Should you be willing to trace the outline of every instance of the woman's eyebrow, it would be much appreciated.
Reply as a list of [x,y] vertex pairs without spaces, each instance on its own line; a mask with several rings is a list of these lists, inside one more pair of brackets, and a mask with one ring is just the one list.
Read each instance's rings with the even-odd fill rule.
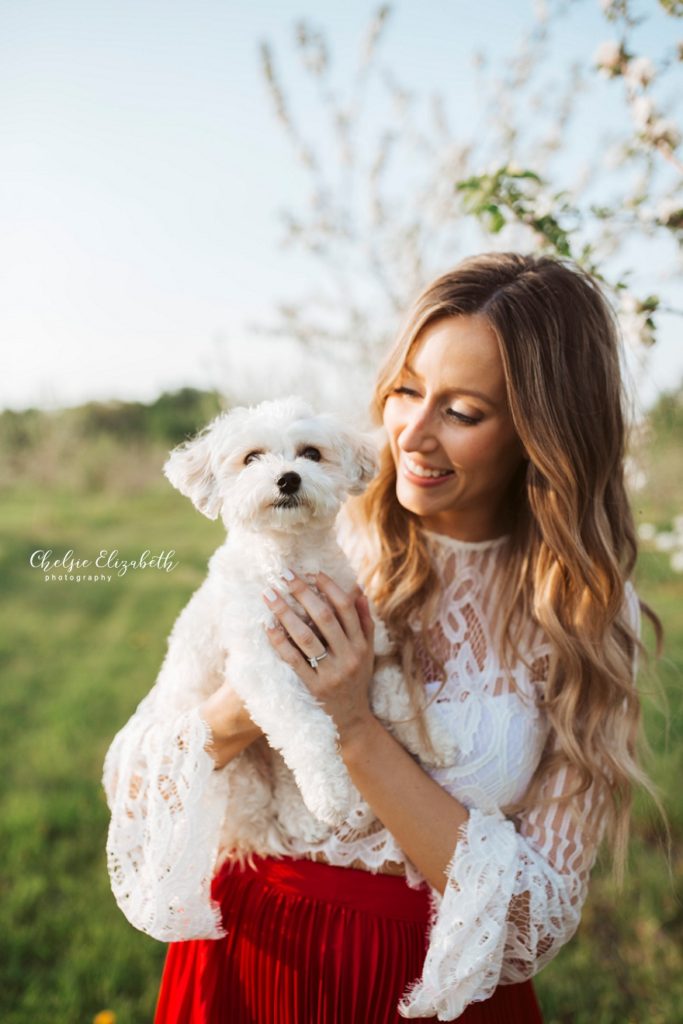
[[[470,395],[478,398],[493,407],[497,407],[497,403],[493,401],[490,397],[483,393],[476,390],[458,387],[445,387],[443,390],[448,393],[455,393],[463,395]],[[419,375],[407,362],[403,364],[403,369],[412,376],[419,379]]]

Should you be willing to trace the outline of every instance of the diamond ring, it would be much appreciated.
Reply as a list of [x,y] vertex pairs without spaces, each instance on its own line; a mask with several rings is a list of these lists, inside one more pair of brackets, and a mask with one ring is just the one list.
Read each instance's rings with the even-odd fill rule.
[[322,653],[315,657],[308,658],[309,663],[313,669],[317,669],[319,661],[326,657],[328,652],[324,650]]

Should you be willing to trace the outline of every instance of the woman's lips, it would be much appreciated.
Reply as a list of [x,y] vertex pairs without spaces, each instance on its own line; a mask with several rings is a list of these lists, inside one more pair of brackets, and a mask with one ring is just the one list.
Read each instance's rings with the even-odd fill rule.
[[412,472],[403,460],[401,466],[402,473],[404,477],[414,484],[423,487],[435,487],[443,484],[454,476],[454,473],[451,471],[440,477],[422,477]]

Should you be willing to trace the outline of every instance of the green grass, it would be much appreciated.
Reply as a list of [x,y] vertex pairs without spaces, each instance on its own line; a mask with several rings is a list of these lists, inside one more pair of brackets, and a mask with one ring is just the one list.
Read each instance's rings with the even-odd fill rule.
[[[2,634],[0,649],[3,683],[0,699],[0,776],[3,781],[0,808],[0,846],[2,850],[0,952],[0,1019],[6,1024],[89,1022],[103,1007],[116,1010],[118,1024],[131,1024],[151,1020],[165,946],[131,929],[114,903],[109,887],[104,853],[108,814],[100,782],[102,760],[115,731],[122,726],[155,678],[173,620],[205,573],[206,559],[220,541],[220,527],[198,517],[189,503],[162,486],[117,504],[110,496],[46,494],[26,486],[5,494],[0,532],[0,570],[2,574]],[[71,547],[77,557],[96,557],[101,549],[119,549],[122,557],[132,558],[146,549],[176,548],[177,569],[168,574],[148,568],[105,583],[45,582],[41,571],[28,566],[31,551],[53,547],[55,558]]]
[[[109,886],[104,853],[108,814],[99,779],[106,747],[154,681],[174,618],[205,574],[206,560],[222,538],[221,524],[207,522],[161,480],[152,487],[126,494],[50,491],[24,480],[5,490],[0,519],[0,572],[2,581],[0,655],[4,681],[0,695],[0,847],[3,856],[0,877],[0,1019],[6,1024],[82,1024],[106,1007],[114,1011],[119,1024],[150,1022],[166,947],[131,928],[115,905]],[[579,933],[535,981],[547,1024],[678,1024],[683,1018],[683,908],[667,872],[659,828],[647,802],[637,800],[628,879],[622,892],[614,890],[606,863],[597,865]],[[652,699],[645,701],[647,732],[655,752],[651,772],[662,789],[674,836],[674,879],[682,879],[683,780],[681,668],[683,664],[682,577],[673,574],[664,555],[652,552],[641,558],[638,580],[641,595],[658,610],[667,631],[667,651],[658,671],[669,700],[670,727]],[[45,582],[40,571],[29,567],[30,552],[51,547],[56,557],[72,547],[76,557],[95,557],[101,549],[118,549],[128,559],[145,550],[175,549],[178,566],[172,573],[132,570],[108,583]],[[657,497],[642,498],[643,515],[652,516]],[[680,510],[667,490],[667,516]]]

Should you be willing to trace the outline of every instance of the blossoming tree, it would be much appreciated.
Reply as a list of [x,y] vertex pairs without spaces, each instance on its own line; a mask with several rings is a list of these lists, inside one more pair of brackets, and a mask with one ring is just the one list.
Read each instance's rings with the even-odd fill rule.
[[[630,0],[601,0],[606,38],[597,48],[589,43],[577,61],[553,61],[565,20],[585,3],[537,2],[536,16],[520,47],[492,71],[484,53],[472,55],[473,91],[482,101],[474,130],[451,129],[446,98],[438,94],[423,103],[381,60],[382,40],[392,17],[389,5],[378,8],[362,45],[357,66],[343,97],[332,88],[330,47],[324,34],[304,21],[296,26],[295,51],[327,117],[328,135],[312,142],[296,120],[277,74],[272,46],[262,43],[263,72],[277,116],[310,183],[307,208],[283,212],[284,243],[310,254],[316,267],[311,291],[278,306],[274,320],[259,327],[265,333],[288,336],[340,363],[374,365],[409,300],[425,282],[467,253],[482,248],[519,248],[573,258],[602,279],[618,311],[625,336],[644,360],[662,317],[681,315],[676,294],[683,242],[683,180],[678,123],[681,91],[667,91],[681,71],[683,44],[664,43],[655,54],[640,51],[640,36],[651,18],[675,22],[683,12],[680,0],[664,0],[641,15]],[[599,113],[606,83],[621,89],[621,117],[601,125]],[[589,150],[583,140],[577,160],[576,128],[598,121]],[[382,109],[382,125],[374,125],[367,111]]]

